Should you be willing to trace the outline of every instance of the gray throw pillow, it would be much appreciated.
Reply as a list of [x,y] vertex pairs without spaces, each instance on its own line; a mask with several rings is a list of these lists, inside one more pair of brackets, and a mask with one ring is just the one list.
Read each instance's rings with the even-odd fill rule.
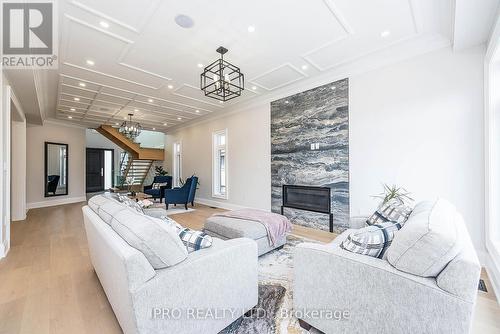
[[412,213],[402,229],[395,236],[391,246],[387,252],[387,259],[389,263],[399,270],[419,276],[424,277],[436,277],[444,268],[459,252],[462,246],[458,231],[458,226],[455,222],[461,218],[453,205],[443,199],[439,199],[435,201],[420,202],[416,205]]
[[116,214],[111,221],[111,225],[114,231],[118,234],[130,245],[143,253],[154,269],[159,269],[172,266],[182,261],[186,258],[188,253],[176,230],[159,219],[147,216],[127,209]]
[[101,195],[96,195],[89,199],[88,205],[102,220],[108,224],[110,224],[112,219],[115,214],[123,210],[127,209],[127,207],[121,203],[115,200],[110,197]]

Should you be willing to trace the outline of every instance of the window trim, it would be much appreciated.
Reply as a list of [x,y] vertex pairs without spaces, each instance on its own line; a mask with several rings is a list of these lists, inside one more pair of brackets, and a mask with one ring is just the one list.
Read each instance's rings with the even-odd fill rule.
[[[174,142],[172,148],[172,186],[175,187],[180,187],[181,185],[180,179],[182,178],[182,170],[183,154],[182,147],[183,149],[182,141],[179,140]],[[179,172],[179,175],[175,175],[176,173],[177,158],[176,153],[176,145],[180,146],[179,147],[179,164],[178,168]]]
[[[226,127],[226,129],[215,131],[212,134],[212,196],[214,198],[223,199],[227,200],[229,198],[228,169],[228,160],[229,155],[228,148],[228,132]],[[217,183],[216,181],[219,177],[217,169],[217,165],[216,152],[223,146],[225,150],[225,164],[224,168],[225,172],[225,193],[223,194],[217,192]],[[223,134],[225,137],[225,145],[217,145],[217,137]]]

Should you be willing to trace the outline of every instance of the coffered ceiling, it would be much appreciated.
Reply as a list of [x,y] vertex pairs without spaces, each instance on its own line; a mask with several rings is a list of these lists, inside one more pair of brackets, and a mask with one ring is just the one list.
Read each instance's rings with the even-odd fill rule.
[[[452,31],[453,0],[210,0],[66,0],[59,2],[60,22],[59,70],[41,74],[47,78],[41,90],[47,97],[46,117],[96,127],[102,124],[118,125],[131,112],[146,128],[164,131],[209,115],[215,115],[223,110],[323,73],[394,46],[430,37],[440,39],[441,46],[450,43]],[[245,76],[245,91],[242,97],[223,104],[204,96],[199,87],[199,76],[204,67],[219,57],[215,50],[220,45],[230,49],[224,58],[240,67]],[[176,24],[175,17],[180,14],[188,15],[195,24],[187,29]]]

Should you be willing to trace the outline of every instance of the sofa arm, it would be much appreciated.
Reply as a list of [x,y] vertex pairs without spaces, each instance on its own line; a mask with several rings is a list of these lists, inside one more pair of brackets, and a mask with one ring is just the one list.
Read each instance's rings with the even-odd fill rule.
[[143,188],[144,192],[146,190],[152,189],[152,184],[150,185],[145,185]]
[[[258,294],[257,249],[256,242],[250,239],[242,238],[225,241],[215,238],[211,247],[190,253],[187,259],[177,265],[156,271],[157,275],[134,293],[134,298],[137,302],[135,308],[138,315],[139,325],[146,332],[191,333],[217,333],[257,304]],[[188,314],[194,309],[208,311],[223,317],[216,319],[211,317],[205,318],[192,317]],[[161,314],[159,320],[154,313],[159,310],[169,312],[175,310],[181,311],[178,319],[166,318]]]
[[[339,248],[338,245],[325,245],[305,243],[297,246],[294,255],[294,309],[303,314],[302,320],[327,333],[346,332],[371,332],[397,333],[412,332],[439,333],[445,332],[467,333],[470,324],[473,303],[466,301],[439,288],[434,278],[419,277],[399,271],[384,260],[349,252]],[[318,311],[347,312],[348,317],[338,320],[319,317],[309,311]]]

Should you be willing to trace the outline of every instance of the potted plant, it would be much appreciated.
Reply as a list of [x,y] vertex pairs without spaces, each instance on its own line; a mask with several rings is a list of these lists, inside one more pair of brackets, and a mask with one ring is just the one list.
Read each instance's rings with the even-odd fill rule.
[[382,204],[380,205],[383,205],[387,203],[392,200],[394,200],[398,201],[402,204],[405,204],[414,200],[409,196],[410,192],[406,191],[406,189],[399,187],[395,185],[390,186],[386,184],[383,184],[384,190],[383,192],[377,195],[373,196],[373,197],[377,198],[382,199]]
[[154,167],[155,169],[155,176],[164,176],[168,175],[168,171],[166,171],[162,165],[159,165]]

